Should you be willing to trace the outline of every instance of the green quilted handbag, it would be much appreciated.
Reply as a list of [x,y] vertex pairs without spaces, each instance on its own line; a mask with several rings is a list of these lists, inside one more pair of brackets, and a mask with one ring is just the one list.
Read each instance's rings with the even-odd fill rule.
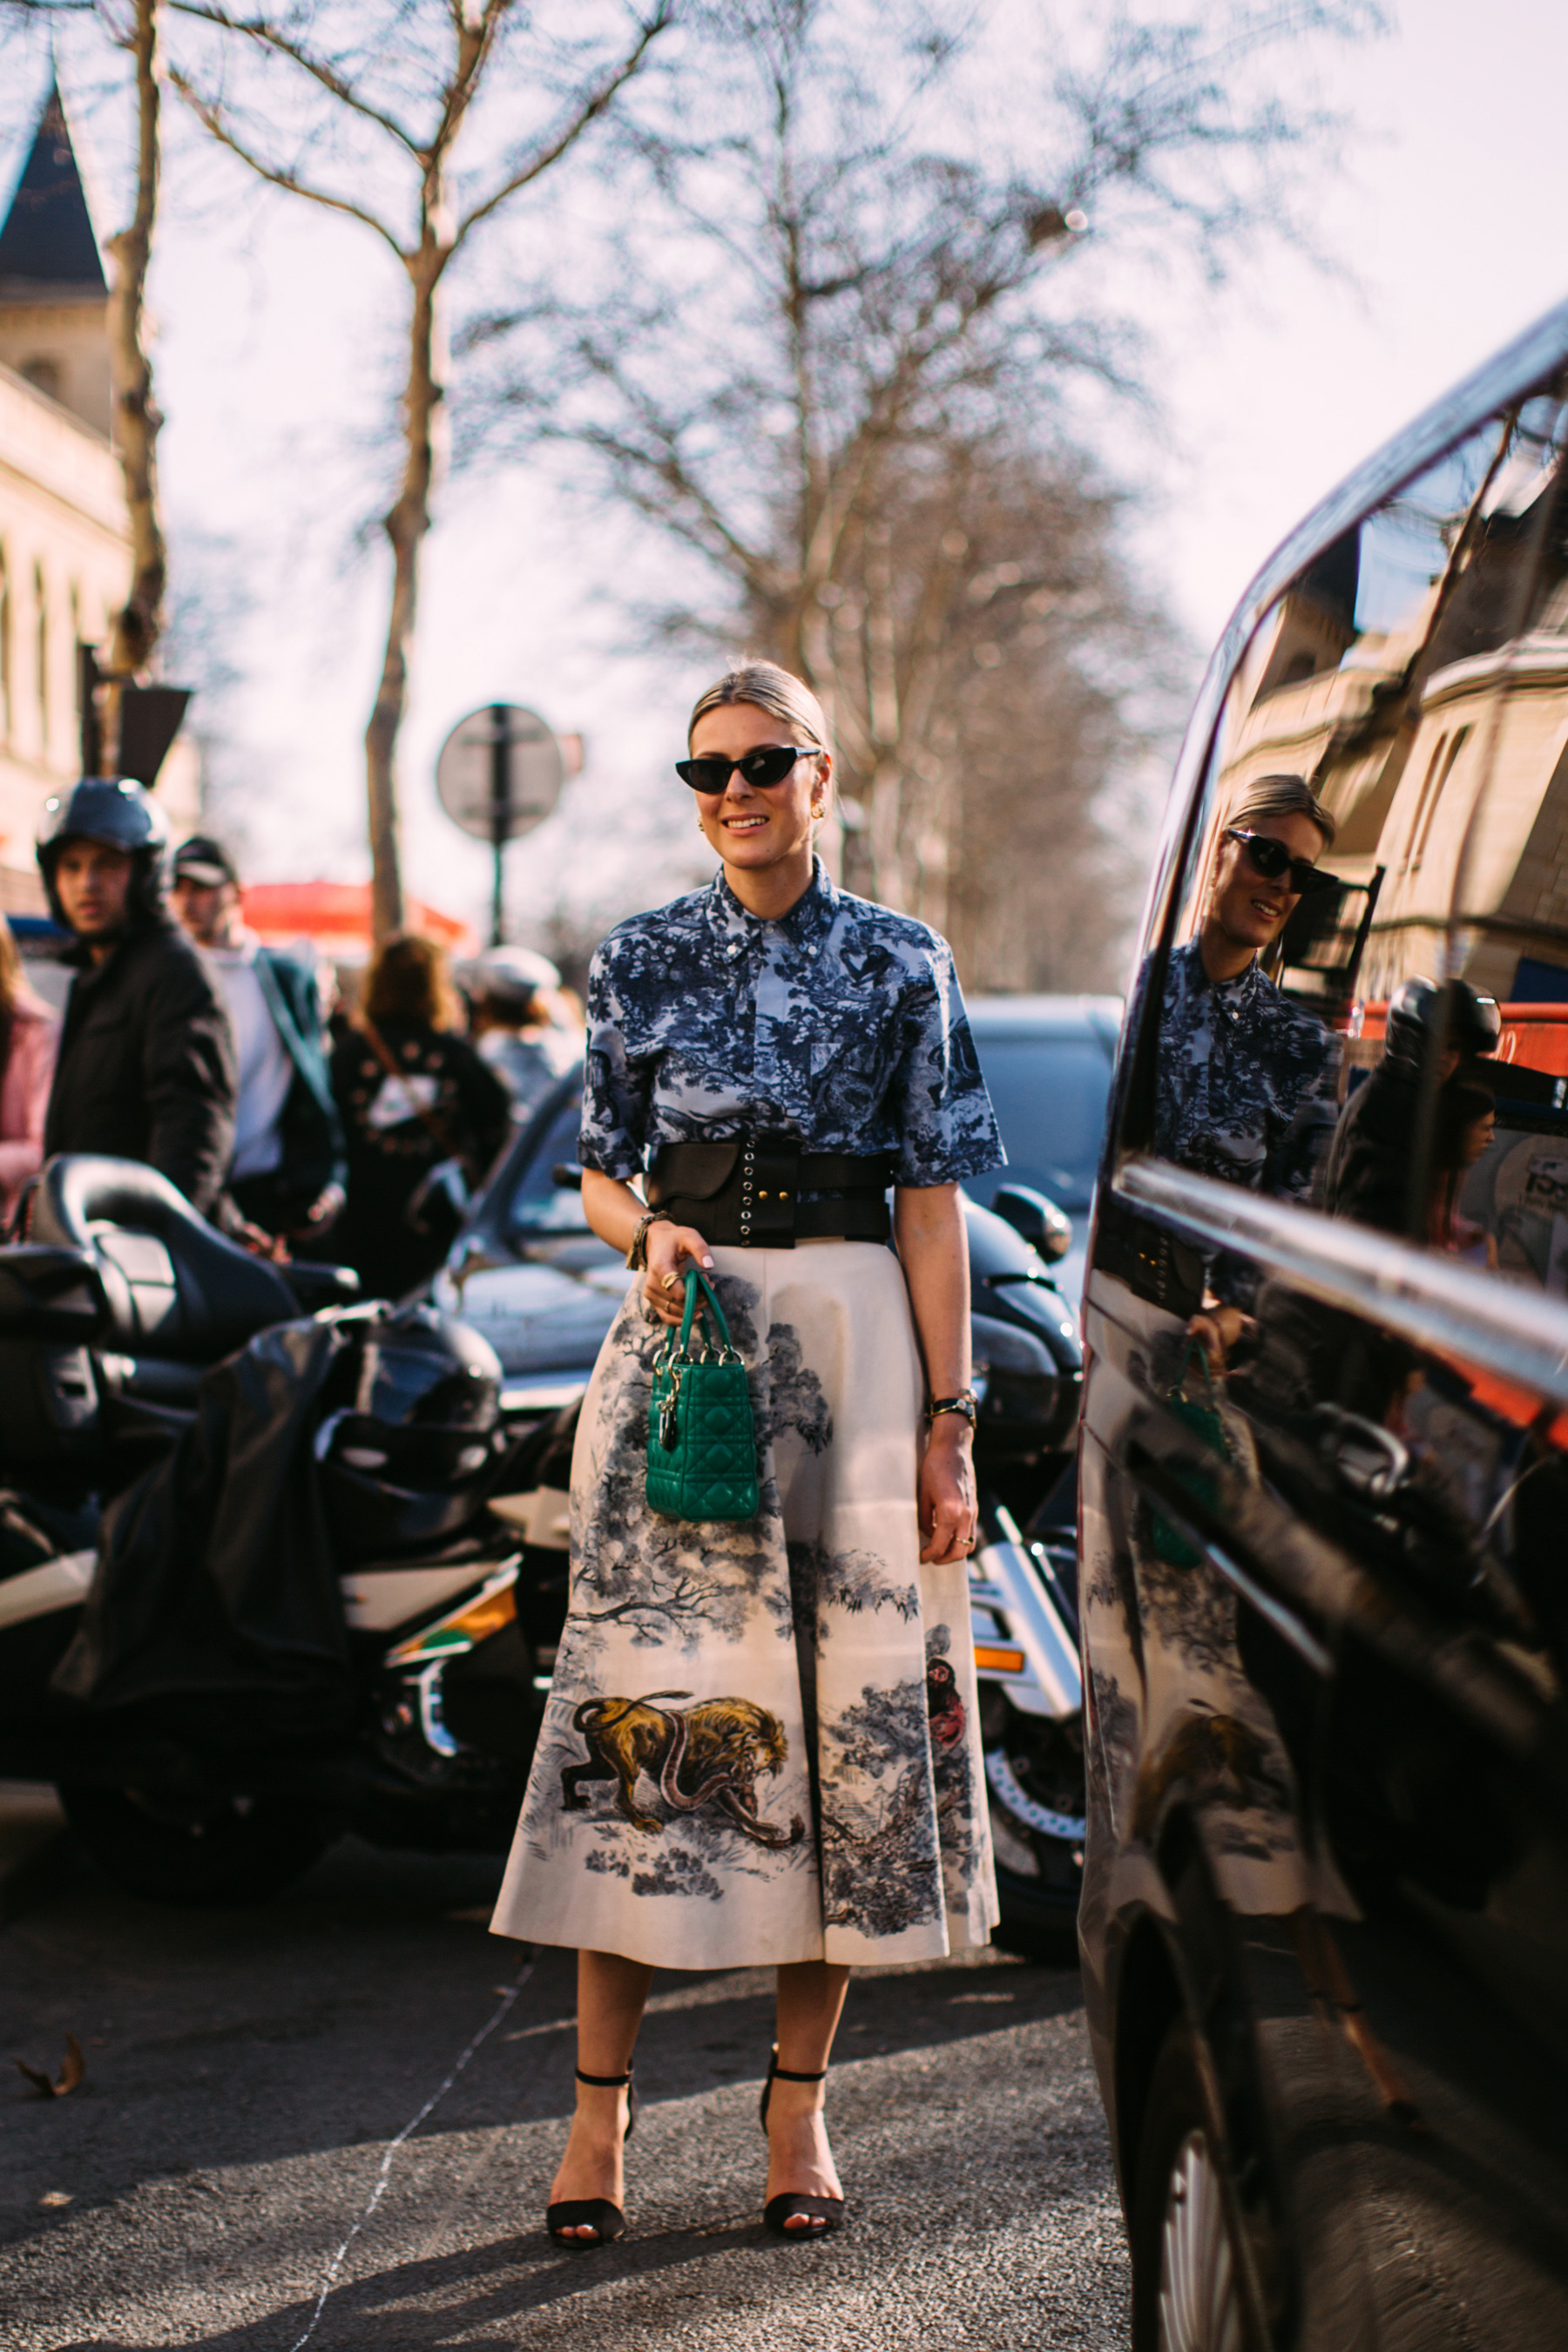
[[[678,1337],[672,1328],[655,1362],[649,1412],[646,1491],[649,1507],[662,1517],[687,1522],[739,1521],[755,1517],[760,1507],[755,1433],[745,1366],[731,1342],[723,1313],[707,1279],[692,1268],[686,1273],[686,1307]],[[689,1352],[700,1290],[702,1313],[711,1320],[696,1355]]]

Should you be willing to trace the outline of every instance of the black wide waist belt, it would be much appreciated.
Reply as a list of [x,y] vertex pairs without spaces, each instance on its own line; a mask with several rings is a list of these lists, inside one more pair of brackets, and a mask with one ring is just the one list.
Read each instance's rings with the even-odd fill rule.
[[742,1137],[712,1142],[665,1145],[658,1151],[645,1185],[647,1202],[716,1244],[792,1248],[799,1239],[838,1237],[886,1243],[891,1228],[884,1192],[892,1181],[892,1163],[888,1154],[860,1157],[805,1151],[788,1137]]

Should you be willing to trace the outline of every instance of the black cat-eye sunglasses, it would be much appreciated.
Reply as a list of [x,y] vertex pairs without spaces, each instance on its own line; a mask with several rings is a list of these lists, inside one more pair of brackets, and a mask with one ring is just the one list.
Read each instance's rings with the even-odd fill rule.
[[1262,877],[1275,882],[1289,875],[1287,888],[1295,895],[1311,895],[1340,887],[1340,877],[1320,868],[1308,860],[1290,856],[1285,844],[1271,836],[1261,835],[1241,828],[1226,828],[1226,837],[1237,840],[1254,868]]
[[738,770],[752,788],[765,788],[784,783],[800,759],[816,754],[820,746],[777,745],[761,747],[733,760],[718,754],[676,761],[676,773],[695,792],[717,794],[726,791],[731,772]]

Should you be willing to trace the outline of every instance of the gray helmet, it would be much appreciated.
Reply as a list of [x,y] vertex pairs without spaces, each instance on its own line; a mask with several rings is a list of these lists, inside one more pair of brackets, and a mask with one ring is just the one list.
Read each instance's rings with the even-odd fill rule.
[[1501,1022],[1496,1000],[1459,980],[1449,982],[1446,989],[1428,978],[1417,975],[1402,982],[1390,998],[1385,1030],[1385,1052],[1389,1059],[1418,1066],[1424,1057],[1428,1035],[1441,1020],[1445,1044],[1469,1058],[1494,1055],[1501,1039]]
[[169,830],[163,810],[139,782],[130,779],[85,778],[46,802],[37,832],[36,856],[55,920],[64,926],[65,919],[56,888],[55,870],[60,852],[69,840],[86,840],[129,854],[134,862],[127,911],[132,924],[154,922],[163,911],[168,885]]

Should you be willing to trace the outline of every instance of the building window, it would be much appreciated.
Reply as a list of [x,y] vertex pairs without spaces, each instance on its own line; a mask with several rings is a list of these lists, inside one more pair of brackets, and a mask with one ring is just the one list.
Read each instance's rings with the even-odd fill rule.
[[35,565],[33,583],[37,625],[36,663],[36,684],[39,714],[40,740],[43,748],[47,749],[49,739],[49,656],[47,604],[46,585],[42,566]]
[[18,371],[23,378],[41,393],[57,403],[60,401],[62,391],[62,373],[58,362],[51,358],[40,355],[26,359]]

